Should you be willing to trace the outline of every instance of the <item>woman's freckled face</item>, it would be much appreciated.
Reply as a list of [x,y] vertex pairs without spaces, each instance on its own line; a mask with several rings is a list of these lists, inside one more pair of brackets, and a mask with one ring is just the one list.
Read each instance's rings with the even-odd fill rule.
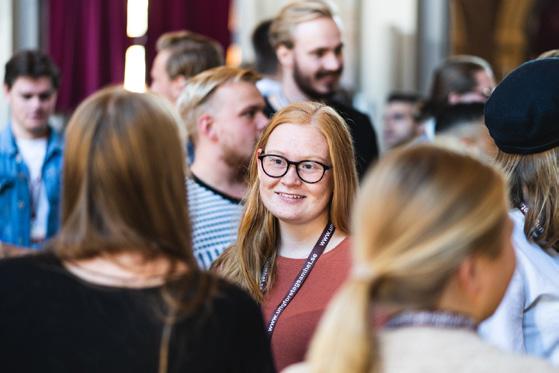
[[[298,176],[294,165],[290,166],[287,173],[279,178],[270,177],[264,173],[260,161],[258,171],[260,196],[265,207],[277,218],[282,222],[293,224],[301,224],[312,223],[318,219],[325,220],[325,215],[327,216],[333,188],[331,170],[326,171],[322,179],[314,184],[305,183]],[[280,155],[291,161],[311,160],[320,162],[327,165],[331,165],[326,139],[317,127],[306,125],[285,123],[274,129],[269,138],[263,153]]]

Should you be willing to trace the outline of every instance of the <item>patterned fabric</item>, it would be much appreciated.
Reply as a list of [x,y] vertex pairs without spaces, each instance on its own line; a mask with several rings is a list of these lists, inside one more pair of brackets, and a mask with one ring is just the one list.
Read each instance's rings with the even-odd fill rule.
[[218,256],[229,246],[234,243],[237,237],[237,230],[241,215],[242,209],[241,201],[216,190],[199,179],[194,175],[187,180],[189,211],[192,228],[193,244],[194,255],[201,268],[208,269]]

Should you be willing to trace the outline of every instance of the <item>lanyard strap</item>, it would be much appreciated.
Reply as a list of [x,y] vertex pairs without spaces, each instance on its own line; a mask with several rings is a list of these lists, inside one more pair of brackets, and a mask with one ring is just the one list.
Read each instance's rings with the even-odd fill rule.
[[[281,302],[279,303],[268,324],[266,330],[268,335],[271,336],[276,325],[277,321],[282,313],[298,292],[312,270],[318,259],[323,253],[335,230],[334,224],[329,223],[325,228],[306,260],[295,280]],[[259,285],[261,290],[263,290],[268,280],[270,268],[270,261],[267,261],[264,266]]]
[[[539,221],[536,221],[536,223],[533,231],[531,234],[533,239],[536,240],[543,235],[544,231],[544,229],[541,225]],[[518,206],[519,210],[521,211],[524,216],[526,216],[529,210],[527,206],[524,202],[521,201]]]
[[461,314],[439,311],[429,312],[431,311],[404,311],[391,318],[384,326],[384,328],[393,329],[402,327],[417,326],[428,326],[442,328],[475,330],[477,325],[469,318]]

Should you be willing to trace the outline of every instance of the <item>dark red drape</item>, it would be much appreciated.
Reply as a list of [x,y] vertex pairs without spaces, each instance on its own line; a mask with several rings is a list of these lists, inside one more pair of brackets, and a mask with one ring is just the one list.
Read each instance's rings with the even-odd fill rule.
[[555,0],[541,0],[536,2],[535,13],[532,18],[535,18],[536,27],[534,29],[534,34],[530,44],[533,59],[541,53],[553,49],[559,48],[559,3]]
[[95,91],[107,85],[123,82],[124,74],[125,51],[129,44],[126,34],[126,0],[49,0],[48,45],[48,51],[60,68],[62,78],[58,101],[58,111],[69,113],[86,97]]
[[225,51],[231,42],[231,36],[228,26],[231,0],[150,0],[149,5],[148,28],[146,48],[147,70],[148,75],[154,58],[156,53],[155,48],[155,44],[160,35],[166,32],[185,29],[199,33],[213,38],[221,43]]

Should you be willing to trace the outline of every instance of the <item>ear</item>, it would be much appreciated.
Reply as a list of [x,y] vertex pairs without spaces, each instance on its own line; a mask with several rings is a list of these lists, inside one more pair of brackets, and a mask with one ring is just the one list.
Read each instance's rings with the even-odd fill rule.
[[280,63],[281,66],[291,68],[293,65],[294,56],[294,52],[293,48],[289,48],[284,45],[280,45],[276,50],[276,54],[277,58]]
[[213,117],[209,114],[205,113],[198,117],[197,121],[197,125],[198,133],[200,137],[204,137],[209,139],[212,141],[216,141],[218,137],[215,129]]
[[425,132],[425,123],[423,122],[418,122],[420,123],[416,124],[415,131],[415,135],[418,136],[423,135]]
[[171,83],[171,88],[173,95],[173,97],[179,97],[182,91],[186,85],[187,80],[184,76],[180,75],[179,76],[172,80]]
[[459,285],[462,290],[464,295],[468,297],[470,301],[475,301],[480,291],[479,267],[478,262],[478,257],[474,255],[471,255],[465,258],[458,268],[456,274],[456,278]]
[[6,84],[4,84],[3,87],[3,92],[5,97],[9,104],[10,98],[10,90]]
[[255,162],[256,160],[258,178],[260,179],[261,177],[261,173],[262,171],[260,166],[260,162],[258,159],[259,156],[264,153],[264,150],[261,148],[259,148],[254,152]]

